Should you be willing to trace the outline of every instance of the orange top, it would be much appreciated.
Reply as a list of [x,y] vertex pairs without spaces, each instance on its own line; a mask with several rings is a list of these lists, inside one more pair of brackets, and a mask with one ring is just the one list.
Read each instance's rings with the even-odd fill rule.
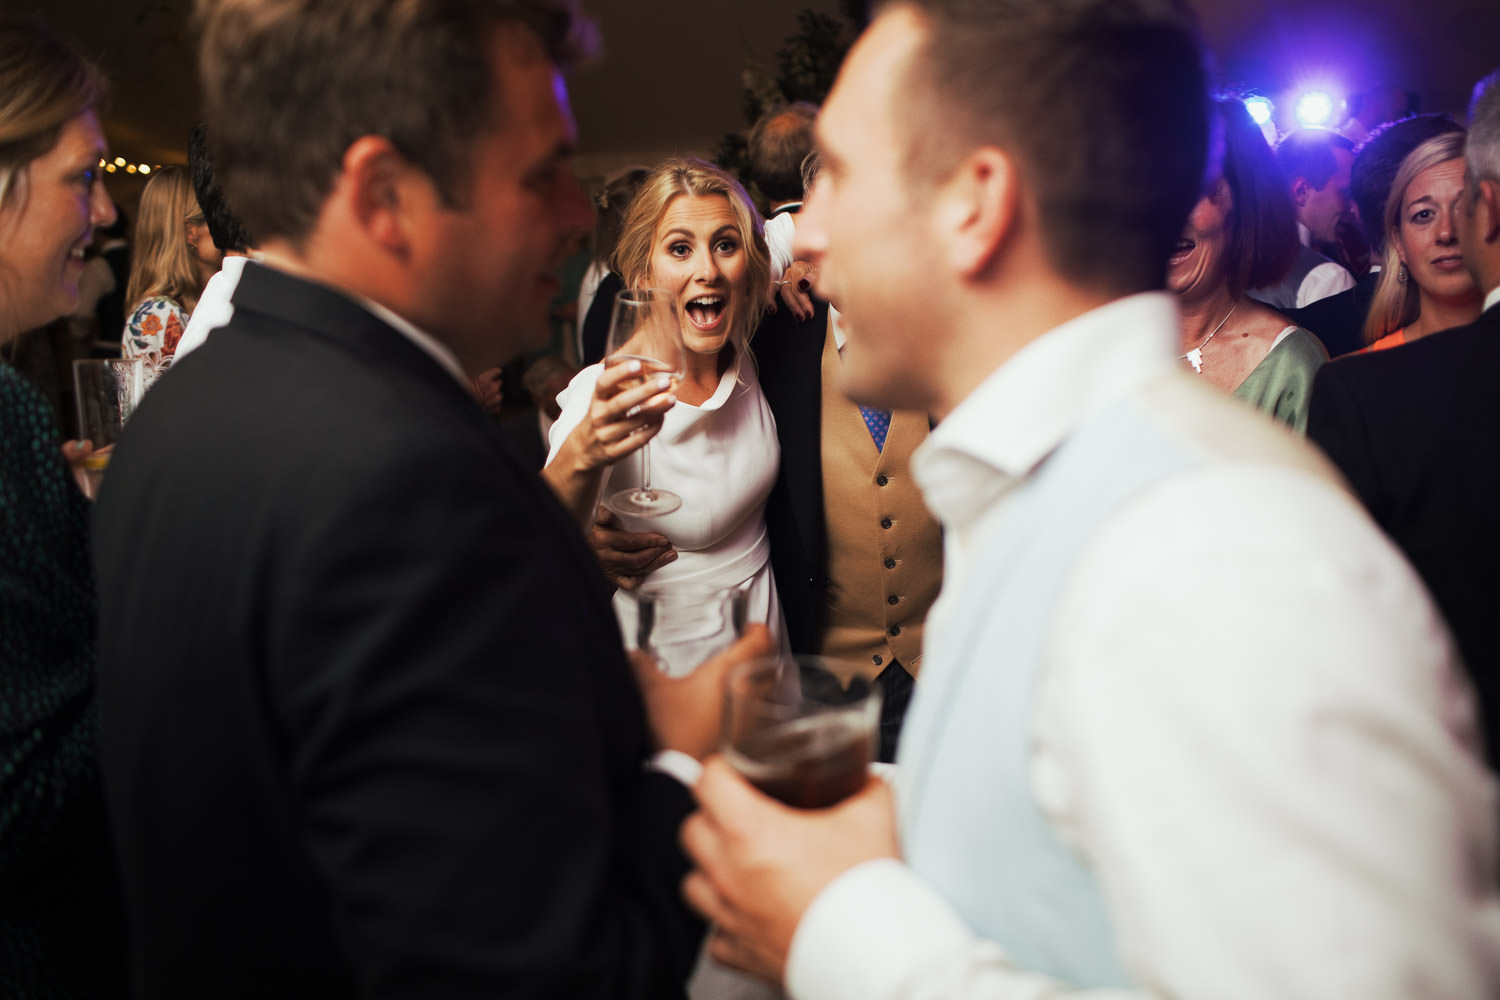
[[1404,327],[1379,339],[1358,353],[1366,353],[1402,346],[1407,343],[1404,331]]

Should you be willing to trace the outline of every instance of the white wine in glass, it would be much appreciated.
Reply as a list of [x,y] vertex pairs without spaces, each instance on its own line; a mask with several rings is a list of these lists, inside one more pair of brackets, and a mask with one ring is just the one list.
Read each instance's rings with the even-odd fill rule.
[[[632,385],[667,373],[676,385],[683,378],[684,350],[675,301],[671,294],[659,289],[643,288],[621,290],[615,300],[603,363],[608,366],[635,361],[641,365],[640,377]],[[658,517],[681,508],[682,500],[677,494],[651,485],[649,443],[639,449],[641,464],[641,484],[611,493],[603,502],[607,508],[624,517]]]

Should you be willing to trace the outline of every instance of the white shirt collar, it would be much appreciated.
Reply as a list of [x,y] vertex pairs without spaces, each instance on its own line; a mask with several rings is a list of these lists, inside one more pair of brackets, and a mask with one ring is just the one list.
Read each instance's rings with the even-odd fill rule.
[[471,391],[471,383],[452,351],[432,336],[389,309],[374,301],[346,291],[347,295],[397,331],[430,356],[462,385],[466,391]]
[[438,340],[386,307],[348,289],[329,284],[307,274],[300,269],[283,262],[275,255],[262,252],[256,262],[295,277],[321,285],[353,301],[390,326],[429,356],[456,379],[468,391],[472,392],[472,385],[453,352]]
[[830,302],[828,314],[832,329],[836,349],[841,356],[847,342],[847,338],[842,325],[841,314]]
[[226,273],[236,284],[239,280],[245,266],[252,258],[246,255],[232,254],[225,254],[221,261],[220,273]]
[[1488,292],[1483,304],[1482,312],[1487,311],[1500,303],[1500,286],[1497,286]]
[[914,471],[935,514],[945,521],[967,519],[996,497],[973,490],[975,464],[999,474],[1000,493],[1025,476],[1070,435],[1079,423],[1176,363],[1180,321],[1176,299],[1166,292],[1151,292],[1116,300],[1064,323],[1032,341],[992,373],[939,424],[913,460]]

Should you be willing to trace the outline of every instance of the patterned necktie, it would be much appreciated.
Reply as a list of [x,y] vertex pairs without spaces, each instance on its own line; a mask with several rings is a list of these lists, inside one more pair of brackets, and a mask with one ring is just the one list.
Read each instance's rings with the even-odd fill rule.
[[861,406],[859,409],[878,451],[882,450],[889,430],[891,418],[891,411]]

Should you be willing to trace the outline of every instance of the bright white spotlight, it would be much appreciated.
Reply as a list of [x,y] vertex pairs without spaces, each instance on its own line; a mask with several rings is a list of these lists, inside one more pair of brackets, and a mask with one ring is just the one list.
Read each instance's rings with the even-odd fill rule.
[[1253,121],[1258,125],[1263,126],[1270,121],[1275,107],[1270,100],[1262,96],[1255,96],[1245,99],[1244,104]]
[[1303,127],[1312,128],[1326,127],[1331,121],[1334,105],[1332,98],[1324,91],[1312,91],[1305,94],[1297,101],[1295,114],[1298,121]]

